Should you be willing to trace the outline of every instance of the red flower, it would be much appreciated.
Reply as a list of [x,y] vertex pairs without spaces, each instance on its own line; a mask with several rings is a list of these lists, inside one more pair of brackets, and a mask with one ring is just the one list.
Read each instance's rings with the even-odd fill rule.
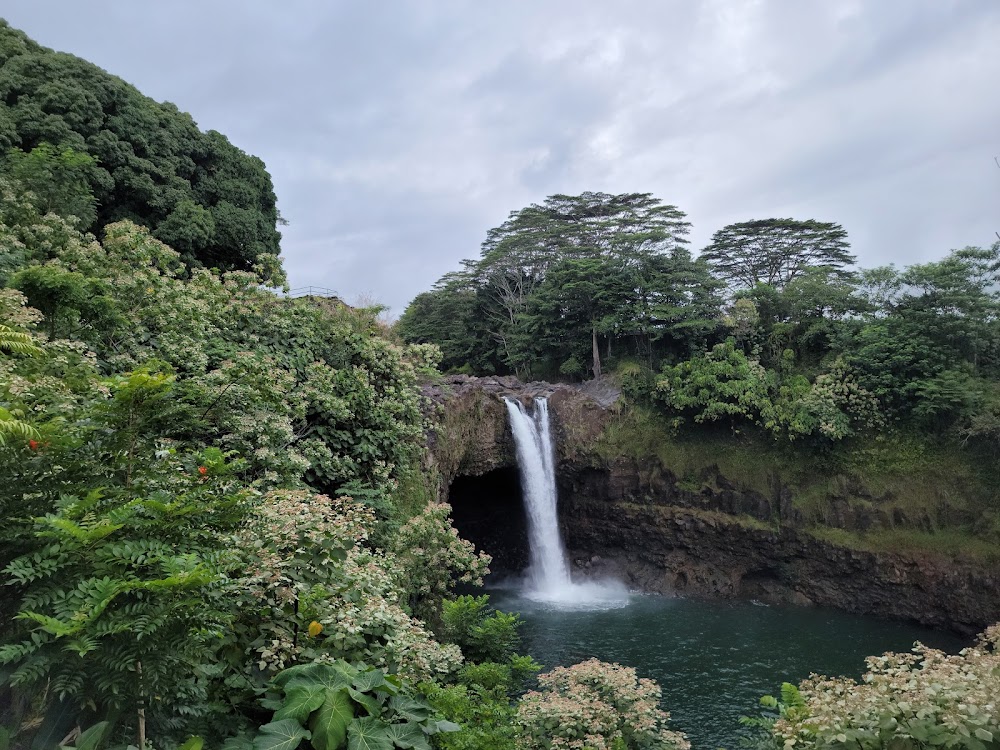
[[199,474],[203,476],[207,475],[208,469],[204,466],[199,466],[198,469]]
[[32,439],[28,441],[28,445],[29,449],[33,451],[37,451],[40,445],[37,440]]

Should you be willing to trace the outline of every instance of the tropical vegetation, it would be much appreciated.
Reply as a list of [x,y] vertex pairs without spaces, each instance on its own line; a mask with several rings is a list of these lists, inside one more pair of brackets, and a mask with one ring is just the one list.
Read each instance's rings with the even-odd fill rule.
[[[823,445],[908,420],[986,450],[997,434],[995,277],[1000,248],[964,251],[911,269],[850,272],[844,236],[835,225],[781,221],[764,233],[807,231],[823,245],[783,268],[781,280],[728,289],[729,276],[687,250],[684,213],[645,194],[558,196],[518,212],[488,236],[482,258],[415,301],[394,332],[379,321],[377,308],[352,308],[331,297],[288,298],[278,254],[279,218],[265,165],[170,105],[157,103],[90,63],[46,49],[0,22],[0,520],[0,748],[99,747],[273,749],[686,748],[686,738],[669,727],[658,687],[626,667],[592,661],[547,672],[520,651],[519,618],[459,589],[480,584],[491,560],[457,535],[426,461],[425,435],[433,418],[417,386],[444,368],[582,377],[634,359],[633,393],[682,423],[752,424],[781,438]],[[807,682],[769,730],[779,741],[827,746],[848,736],[869,748],[890,720],[918,741],[982,750],[995,746],[995,631],[961,656],[889,657],[872,665],[871,701],[841,707],[839,682]],[[714,253],[737,253],[728,246],[758,225],[718,236]],[[903,705],[915,683],[927,688]]]

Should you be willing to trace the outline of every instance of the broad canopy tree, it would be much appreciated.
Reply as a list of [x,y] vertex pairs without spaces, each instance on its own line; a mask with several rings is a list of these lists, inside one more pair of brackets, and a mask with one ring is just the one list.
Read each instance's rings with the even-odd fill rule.
[[700,257],[711,264],[715,274],[734,289],[750,289],[761,283],[779,291],[811,269],[822,268],[833,277],[847,278],[851,273],[847,270],[856,260],[850,252],[847,234],[841,225],[813,220],[765,219],[731,224],[715,232],[709,245],[702,250]]
[[[467,331],[466,337],[479,343],[472,349],[492,349],[496,364],[526,375],[537,369],[579,375],[577,363],[590,361],[590,370],[599,377],[605,359],[618,342],[632,353],[649,354],[655,342],[664,341],[688,351],[693,339],[703,338],[718,324],[717,286],[703,261],[693,260],[686,247],[689,224],[684,213],[647,193],[612,194],[588,192],[575,196],[557,195],[512,213],[505,223],[489,231],[479,260],[465,262],[465,271],[434,289],[439,300],[433,309],[454,309],[459,293],[475,299],[472,319],[482,327]],[[442,337],[429,331],[430,299],[422,294],[402,317],[400,331],[407,340],[436,342]],[[445,365],[457,367],[464,363],[447,360],[447,354],[456,350],[454,336],[449,332]]]

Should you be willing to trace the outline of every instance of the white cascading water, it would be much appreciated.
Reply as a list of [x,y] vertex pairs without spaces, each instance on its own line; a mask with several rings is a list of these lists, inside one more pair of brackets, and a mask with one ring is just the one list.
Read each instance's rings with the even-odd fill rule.
[[535,398],[534,415],[529,414],[522,402],[505,398],[516,449],[525,507],[527,513],[531,558],[525,595],[532,599],[562,606],[585,608],[621,607],[628,603],[627,590],[618,582],[590,582],[576,584],[572,582],[558,523],[555,454],[551,433],[547,399]]
[[529,415],[524,405],[517,401],[505,398],[516,449],[521,478],[523,497],[528,519],[531,564],[528,573],[531,587],[539,593],[554,594],[564,591],[572,585],[558,524],[554,455],[550,429],[547,400],[541,399],[535,400],[535,416]]

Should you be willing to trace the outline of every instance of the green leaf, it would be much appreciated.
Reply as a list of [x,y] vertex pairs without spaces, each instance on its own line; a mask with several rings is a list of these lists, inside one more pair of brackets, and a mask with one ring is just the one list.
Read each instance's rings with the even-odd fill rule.
[[461,730],[461,726],[453,722],[446,720],[440,720],[435,723],[436,731],[446,733],[453,732],[457,732]]
[[985,729],[981,728],[977,728],[974,733],[977,738],[986,742],[992,742],[994,737],[993,733]]
[[324,701],[312,718],[310,725],[312,732],[312,743],[316,750],[335,750],[343,746],[346,738],[347,727],[354,717],[354,706],[345,688],[335,691],[326,691]]
[[334,663],[316,663],[294,666],[280,672],[273,680],[274,684],[288,691],[295,687],[310,684],[319,685],[331,690],[350,686],[354,677],[357,673],[357,669],[341,659]]
[[294,719],[304,724],[311,713],[322,705],[326,696],[326,688],[316,684],[290,686],[282,707],[274,715],[274,720],[289,719]]
[[204,743],[203,738],[196,736],[192,736],[177,749],[180,750],[202,750]]
[[312,734],[293,719],[286,719],[275,721],[261,727],[253,742],[253,750],[295,750],[303,739],[310,739]]
[[348,750],[393,750],[393,744],[388,733],[389,725],[380,719],[370,716],[354,719],[348,727]]
[[349,695],[354,701],[364,708],[367,713],[372,716],[377,716],[381,714],[381,706],[378,700],[374,697],[358,691],[352,688],[348,688]]
[[242,735],[238,735],[238,736],[227,738],[221,747],[221,750],[253,750],[253,738]]
[[408,722],[400,724],[389,724],[387,732],[388,737],[395,745],[395,746],[404,750],[432,750],[421,727],[417,724]]
[[433,714],[433,709],[424,702],[405,696],[397,696],[390,698],[388,707],[400,717],[408,720],[420,722],[430,718]]
[[107,721],[102,721],[90,727],[81,733],[75,744],[75,750],[96,750],[111,724]]
[[[367,693],[375,690],[381,688],[386,692],[394,693],[395,689],[387,683],[384,673],[380,670],[374,669],[358,674],[353,681],[353,685],[358,691]],[[391,689],[385,690],[386,686]]]

